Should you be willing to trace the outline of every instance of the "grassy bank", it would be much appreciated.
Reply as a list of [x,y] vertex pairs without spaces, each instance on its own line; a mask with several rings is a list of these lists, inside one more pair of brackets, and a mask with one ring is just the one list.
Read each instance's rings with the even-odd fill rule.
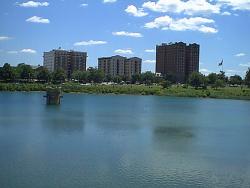
[[[107,94],[111,93],[116,94],[122,94],[145,95],[153,95],[166,96],[189,97],[196,97],[213,98],[236,99],[250,100],[250,88],[243,88],[237,87],[233,88],[229,87],[217,89],[210,88],[206,89],[195,89],[191,87],[185,88],[178,86],[173,86],[167,89],[164,89],[160,86],[155,86],[133,85],[95,85],[83,86],[78,84],[72,83],[67,83],[60,86],[64,92],[69,93],[73,92],[82,93],[90,93]],[[54,85],[38,84],[37,83],[31,84],[25,84],[4,83],[0,83],[0,91],[46,91],[46,87]]]

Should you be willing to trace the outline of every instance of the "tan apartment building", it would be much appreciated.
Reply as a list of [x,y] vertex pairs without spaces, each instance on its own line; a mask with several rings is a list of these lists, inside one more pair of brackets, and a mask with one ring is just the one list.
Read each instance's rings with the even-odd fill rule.
[[132,76],[137,74],[141,74],[142,59],[141,59],[137,57],[131,57],[133,58],[128,58],[125,63],[125,76],[130,79],[132,78]]
[[138,58],[139,57],[127,58],[122,56],[116,55],[118,56],[106,57],[98,58],[98,69],[103,71],[105,74],[105,76],[110,75],[113,77],[118,76],[125,76],[130,79],[131,79],[132,76],[137,74],[141,74],[141,67],[142,59]]
[[186,81],[192,72],[198,72],[199,70],[199,52],[200,46],[197,44],[192,44],[186,45],[188,44],[181,42],[177,42],[179,43],[173,43],[158,45],[156,47],[156,73],[160,73],[163,75],[170,74],[174,76],[176,78],[177,82],[181,82],[182,83]]
[[59,49],[57,50],[53,50],[49,52],[44,52],[44,56],[43,57],[44,59],[43,64],[50,72],[54,72],[56,70],[60,69],[60,68],[64,70],[68,78],[71,78],[72,73],[76,70],[85,71],[86,71],[86,64],[87,58],[87,54],[86,52],[68,51]]

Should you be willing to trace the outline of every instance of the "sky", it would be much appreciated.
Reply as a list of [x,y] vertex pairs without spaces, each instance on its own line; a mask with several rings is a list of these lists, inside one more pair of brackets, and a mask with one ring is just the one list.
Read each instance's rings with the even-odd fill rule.
[[120,55],[130,57],[136,56],[143,59],[142,71],[155,71],[155,47],[162,43],[177,42],[196,43],[200,44],[200,70],[203,74],[207,74],[211,72],[219,72],[222,67],[217,66],[223,60],[223,68],[227,75],[239,74],[243,77],[250,64],[250,0],[138,0],[134,1],[130,0],[59,0],[29,1],[1,0],[0,5],[0,67],[5,63],[9,63],[14,66],[20,63],[25,63],[33,65],[43,65],[43,52],[61,48],[67,50],[74,50],[88,52],[87,67],[96,67],[98,57],[105,57],[115,55]]

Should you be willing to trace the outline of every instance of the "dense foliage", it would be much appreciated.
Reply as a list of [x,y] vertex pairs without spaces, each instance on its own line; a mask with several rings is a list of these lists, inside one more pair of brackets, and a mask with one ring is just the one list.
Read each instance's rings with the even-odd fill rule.
[[194,72],[190,75],[189,80],[189,84],[197,89],[197,88],[201,87],[205,87],[207,82],[206,81],[206,77],[200,73]]
[[11,65],[7,63],[0,69],[0,77],[3,81],[7,82],[11,82],[15,80],[16,76],[15,69],[14,71],[13,67],[9,66]]
[[245,83],[249,88],[250,86],[250,67],[246,73],[245,79]]
[[[242,96],[248,96],[249,90],[244,89],[244,85],[250,87],[250,68],[247,72],[244,80],[238,75],[227,77],[223,71],[218,74],[212,73],[207,76],[195,72],[191,74],[184,85],[177,84],[176,78],[170,74],[160,77],[151,72],[146,72],[141,74],[133,75],[130,80],[128,77],[106,75],[100,70],[91,67],[86,71],[76,71],[72,73],[71,78],[68,78],[66,73],[61,69],[54,71],[56,72],[51,73],[44,67],[33,68],[29,65],[23,64],[13,67],[9,64],[5,63],[3,67],[0,67],[0,82],[9,83],[17,83],[15,84],[0,84],[0,90],[4,91],[9,90],[11,91],[18,90],[42,91],[46,88],[47,84],[59,84],[66,83],[63,85],[64,91],[69,92],[112,93],[137,94],[143,94],[185,96],[214,97],[221,96],[223,92],[227,96],[234,97],[236,98]],[[84,87],[79,84],[91,83],[91,86],[85,85]],[[106,82],[106,86],[95,85]],[[237,88],[234,90],[230,90],[228,86]],[[241,93],[236,89],[240,86]],[[233,94],[229,92],[237,92]],[[120,86],[124,84],[126,86]],[[128,84],[134,84],[132,85],[126,85]],[[222,92],[221,94],[217,93]],[[195,88],[196,92],[193,88]]]
[[52,77],[53,83],[64,83],[66,79],[66,74],[64,70],[63,69],[59,69],[57,70],[52,73]]

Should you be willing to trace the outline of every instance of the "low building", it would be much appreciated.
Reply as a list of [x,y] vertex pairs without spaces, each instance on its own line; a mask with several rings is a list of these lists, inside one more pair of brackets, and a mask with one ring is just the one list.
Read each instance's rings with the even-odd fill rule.
[[57,50],[53,50],[49,52],[44,52],[44,54],[43,59],[44,57],[43,65],[51,72],[53,72],[59,69],[63,69],[65,72],[68,78],[71,78],[72,73],[76,70],[85,71],[86,71],[86,64],[87,58],[87,54],[86,52],[68,51],[59,49]]
[[140,74],[141,74],[141,69],[142,59],[138,58],[139,57],[127,58],[122,56],[116,55],[118,56],[106,57],[98,58],[98,69],[103,71],[105,75],[105,76],[109,75],[113,77],[118,76],[125,76],[130,79],[131,79],[133,75]]

